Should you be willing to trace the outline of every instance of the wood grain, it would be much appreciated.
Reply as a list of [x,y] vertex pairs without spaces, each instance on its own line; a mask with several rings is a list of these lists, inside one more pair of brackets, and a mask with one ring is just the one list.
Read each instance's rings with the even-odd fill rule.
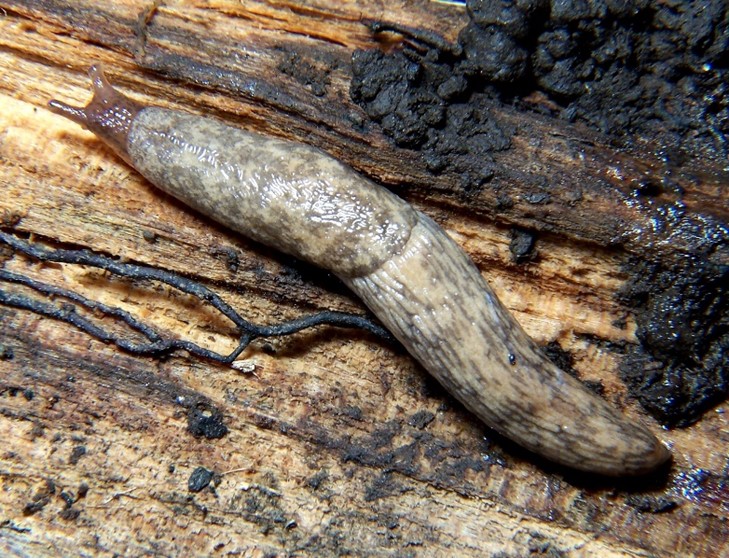
[[[252,375],[178,355],[169,359],[134,358],[62,324],[0,306],[0,440],[0,549],[4,555],[41,556],[117,554],[199,555],[512,556],[715,556],[729,553],[727,486],[729,427],[724,404],[688,429],[659,432],[674,448],[675,464],[665,479],[617,484],[574,476],[537,461],[489,432],[452,400],[400,349],[363,334],[323,329],[252,346],[243,356],[256,370]],[[249,318],[262,324],[323,309],[363,312],[362,305],[333,278],[231,234],[156,191],[88,133],[44,109],[50,97],[80,104],[89,98],[86,67],[99,60],[122,90],[144,101],[211,114],[250,129],[319,146],[395,190],[439,221],[472,256],[500,296],[539,344],[554,341],[573,354],[582,379],[602,381],[608,399],[628,415],[659,429],[627,396],[615,370],[622,355],[610,349],[610,341],[634,342],[634,322],[614,297],[626,278],[620,267],[625,254],[653,245],[666,258],[687,248],[656,231],[638,234],[661,207],[624,204],[634,181],[660,172],[661,163],[647,152],[639,156],[613,152],[591,132],[506,108],[501,114],[520,125],[514,148],[498,160],[500,178],[516,204],[499,212],[485,193],[464,202],[452,177],[431,177],[418,153],[392,147],[349,99],[349,58],[354,48],[380,48],[359,18],[379,17],[436,30],[452,40],[466,17],[460,8],[433,2],[285,2],[118,2],[0,1],[0,215],[4,228],[49,244],[89,248],[130,261],[175,271],[210,286]],[[135,284],[80,266],[42,265],[0,249],[3,266],[130,310],[167,332],[222,351],[235,345],[232,326],[198,302],[158,285]],[[728,217],[721,175],[695,160],[676,171],[692,219]],[[222,439],[196,438],[187,431],[188,410],[198,403],[222,410],[229,433]],[[541,232],[537,261],[516,266],[509,257],[509,229],[518,224]],[[294,55],[320,79],[324,92],[278,69]],[[546,175],[558,186],[552,204],[535,206],[524,201]],[[187,479],[201,465],[219,474],[213,489],[190,493]],[[590,201],[582,213],[568,210],[576,184]],[[672,501],[676,509],[660,514],[640,510],[657,501]],[[239,260],[231,269],[224,255],[232,251]]]

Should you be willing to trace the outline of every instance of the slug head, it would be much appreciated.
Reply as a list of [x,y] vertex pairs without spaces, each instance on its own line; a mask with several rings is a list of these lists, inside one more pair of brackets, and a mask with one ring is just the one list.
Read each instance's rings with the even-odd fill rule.
[[126,97],[114,89],[105,78],[101,65],[95,64],[89,70],[89,75],[92,80],[94,95],[91,101],[84,107],[75,107],[54,99],[47,104],[52,112],[64,116],[81,125],[98,136],[128,163],[130,162],[127,146],[127,138],[133,121],[137,114],[145,107]]

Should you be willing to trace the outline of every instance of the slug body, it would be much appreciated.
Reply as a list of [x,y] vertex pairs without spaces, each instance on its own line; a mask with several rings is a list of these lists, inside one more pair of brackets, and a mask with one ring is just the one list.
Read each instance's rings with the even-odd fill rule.
[[70,118],[97,134],[153,184],[209,217],[257,241],[331,270],[351,288],[408,350],[455,397],[490,427],[537,454],[572,468],[611,476],[644,474],[666,461],[671,454],[646,428],[628,421],[545,357],[498,300],[470,259],[434,221],[388,191],[317,149],[258,135],[210,119],[155,107],[144,107],[120,95],[106,82],[99,67],[90,69],[96,95],[86,108],[76,108],[51,100],[51,109]]

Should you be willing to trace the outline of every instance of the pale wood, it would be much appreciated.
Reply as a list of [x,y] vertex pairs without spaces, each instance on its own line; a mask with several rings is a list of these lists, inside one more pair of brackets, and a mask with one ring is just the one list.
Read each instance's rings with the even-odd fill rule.
[[[717,556],[729,553],[727,486],[709,483],[699,493],[689,490],[699,468],[718,480],[727,466],[728,423],[725,404],[688,429],[659,433],[674,447],[676,463],[665,486],[646,493],[675,499],[679,507],[668,514],[642,513],[625,501],[635,487],[621,483],[589,483],[539,462],[498,441],[438,388],[403,351],[362,334],[322,330],[271,342],[277,353],[262,351],[260,342],[243,355],[256,369],[248,375],[180,355],[165,361],[131,357],[56,322],[0,306],[0,343],[14,350],[14,358],[0,361],[0,554],[36,556],[83,555],[242,555],[475,556],[548,552],[566,556]],[[626,394],[616,372],[620,356],[585,340],[634,341],[634,323],[622,329],[614,324],[628,312],[613,297],[627,277],[620,270],[622,253],[606,246],[609,223],[565,225],[557,213],[527,213],[521,204],[498,216],[484,199],[465,207],[446,180],[417,189],[429,177],[417,153],[394,149],[380,134],[355,132],[341,115],[361,112],[348,100],[349,57],[353,48],[378,48],[359,17],[380,17],[437,30],[452,39],[466,17],[457,7],[431,2],[311,2],[167,2],[151,13],[149,2],[127,0],[112,2],[0,2],[0,195],[2,224],[38,239],[83,247],[185,274],[209,285],[254,322],[270,322],[326,308],[362,312],[362,306],[330,277],[230,234],[153,189],[87,132],[44,109],[49,98],[81,103],[88,99],[87,65],[105,62],[112,80],[139,99],[213,114],[263,132],[314,143],[400,191],[443,224],[475,259],[503,300],[540,344],[555,340],[575,354],[581,377],[604,382],[607,398],[633,417],[659,429]],[[157,286],[136,286],[78,266],[39,265],[0,249],[4,266],[129,309],[165,330],[221,351],[234,345],[230,324],[196,302]],[[266,105],[259,97],[169,80],[154,71],[162,53],[196,48],[134,33],[145,12],[151,25],[177,29],[185,37],[228,37],[230,50],[208,64],[222,64],[289,97]],[[529,152],[539,164],[575,168],[575,181],[594,177],[605,150],[597,144],[584,167],[565,156],[575,130],[554,134],[561,124],[507,112],[541,134],[541,144],[526,142],[507,161],[517,177]],[[340,61],[323,99],[276,71],[279,44],[315,49]],[[222,410],[230,433],[220,441],[195,438],[186,429],[186,401],[208,401]],[[539,261],[526,267],[513,264],[508,253],[509,227],[522,223],[541,230]],[[715,200],[704,209],[722,216],[727,198],[710,176],[687,185],[687,200]],[[188,493],[186,480],[198,465],[222,474],[215,492]],[[89,493],[70,507],[79,517],[64,515],[63,490],[75,496],[84,483]],[[421,430],[407,422],[418,411],[431,411],[435,419]],[[233,249],[241,261],[237,271],[229,270],[220,249]],[[638,173],[658,165],[629,159],[623,167]],[[639,225],[648,213],[629,212],[619,217]],[[45,497],[49,503],[32,514],[26,506]],[[626,251],[640,251],[627,240]]]

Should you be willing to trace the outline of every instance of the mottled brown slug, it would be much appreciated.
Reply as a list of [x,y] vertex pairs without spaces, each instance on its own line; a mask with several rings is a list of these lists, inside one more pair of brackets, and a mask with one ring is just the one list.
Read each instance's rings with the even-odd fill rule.
[[98,65],[90,69],[95,95],[86,108],[73,107],[51,100],[50,108],[93,131],[153,184],[211,218],[251,238],[332,271],[352,289],[419,362],[456,398],[490,427],[528,449],[551,460],[576,469],[614,476],[646,473],[667,460],[671,454],[646,428],[628,421],[580,383],[547,360],[497,298],[470,259],[435,222],[384,188],[380,187],[316,148],[266,137],[223,124],[217,120],[160,108],[143,106],[119,94],[106,81]]

